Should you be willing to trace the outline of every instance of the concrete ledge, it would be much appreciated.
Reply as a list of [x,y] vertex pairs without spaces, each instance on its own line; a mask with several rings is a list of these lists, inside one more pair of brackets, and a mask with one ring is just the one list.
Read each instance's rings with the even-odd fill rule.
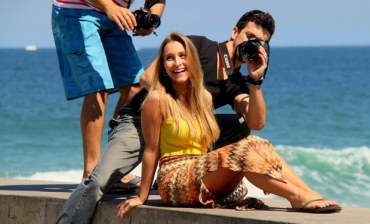
[[[328,214],[311,214],[286,212],[285,208],[290,206],[286,200],[280,200],[262,199],[271,209],[268,211],[237,211],[230,209],[181,208],[167,207],[162,203],[157,192],[153,191],[148,202],[148,205],[140,206],[129,213],[125,219],[121,220],[116,216],[117,210],[117,204],[128,197],[134,196],[137,194],[124,194],[108,195],[104,197],[97,207],[92,224],[115,224],[121,223],[142,224],[157,223],[178,224],[201,223],[223,224],[256,223],[260,224],[273,223],[351,223],[355,224],[362,223],[369,223],[370,217],[370,209],[364,208],[348,207],[344,207],[342,213]],[[9,224],[19,224],[23,223],[32,224],[47,224],[54,223],[58,214],[66,200],[77,184],[61,182],[37,181],[10,179],[0,179],[0,223]]]

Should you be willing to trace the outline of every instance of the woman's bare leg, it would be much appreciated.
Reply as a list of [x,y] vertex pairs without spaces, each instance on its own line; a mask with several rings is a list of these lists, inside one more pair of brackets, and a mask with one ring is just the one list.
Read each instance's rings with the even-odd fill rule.
[[293,170],[281,157],[282,170],[284,177],[287,180],[296,186],[306,191],[311,193],[312,195],[316,195],[317,198],[323,197],[320,194],[309,187]]
[[226,168],[221,168],[217,170],[206,174],[202,179],[203,183],[208,190],[214,194],[217,194],[226,195],[234,191],[238,186],[241,182],[245,175],[241,172],[236,172]]
[[[307,202],[311,200],[316,199],[323,198],[315,192],[311,192],[298,186],[297,186],[286,177],[287,183],[274,179],[268,175],[246,172],[245,176],[252,184],[261,189],[265,191],[279,196],[284,198],[288,200],[293,208],[299,208]],[[313,202],[306,206],[306,208],[322,208],[333,205],[340,205],[336,202],[327,200],[317,201]]]
[[[226,168],[222,168],[220,169],[206,174],[202,179],[204,185],[209,191],[215,194],[227,194],[232,192],[240,183],[244,175],[250,183],[266,192],[272,193],[288,200],[293,208],[299,208],[308,201],[323,198],[318,193],[311,190],[297,175],[293,175],[289,172],[292,170],[287,169],[286,177],[287,183],[274,179],[267,175],[248,172],[245,173],[232,171]],[[306,208],[322,208],[333,205],[340,205],[336,202],[327,200],[315,201],[306,206]],[[290,179],[303,186],[304,188],[295,185]]]

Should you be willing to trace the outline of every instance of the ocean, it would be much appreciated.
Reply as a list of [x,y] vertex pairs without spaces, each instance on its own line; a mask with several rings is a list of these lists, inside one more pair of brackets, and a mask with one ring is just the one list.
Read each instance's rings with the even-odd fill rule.
[[[370,47],[272,47],[269,67],[263,87],[267,108],[267,122],[263,130],[251,133],[270,140],[278,152],[307,184],[325,197],[339,202],[343,205],[369,208],[370,192],[370,114],[370,85]],[[35,51],[27,51],[23,49],[0,49],[0,128],[0,178],[10,178],[40,180],[63,181],[78,183],[81,179],[83,162],[79,118],[82,99],[67,101],[64,94],[55,49],[39,49]],[[139,49],[139,55],[145,67],[155,58],[158,49]],[[111,116],[118,98],[118,94],[113,94],[109,97],[106,124]],[[261,191],[251,186],[250,196],[279,198],[272,195],[264,196]],[[219,108],[216,113],[234,113],[230,107]],[[106,125],[103,138],[103,151],[107,141],[108,124]],[[135,174],[140,175],[140,167],[134,170]]]

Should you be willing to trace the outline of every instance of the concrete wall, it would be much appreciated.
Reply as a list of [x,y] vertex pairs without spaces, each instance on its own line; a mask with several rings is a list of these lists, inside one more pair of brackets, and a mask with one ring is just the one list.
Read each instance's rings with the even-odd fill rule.
[[[97,206],[92,224],[117,224],[121,223],[140,224],[158,223],[171,224],[183,224],[196,223],[203,224],[207,223],[218,224],[261,223],[350,223],[356,224],[370,223],[370,208],[343,207],[342,213],[328,214],[311,214],[286,212],[286,208],[290,206],[286,200],[281,200],[261,199],[270,207],[269,211],[256,210],[248,211],[238,211],[231,209],[180,208],[168,207],[163,204],[160,199],[157,191],[152,191],[147,205],[141,206],[131,211],[122,221],[116,216],[117,210],[116,205],[128,197],[136,195],[107,195],[103,199]],[[77,184],[71,183],[5,179],[0,179],[0,224],[50,224],[55,222],[58,214],[66,200]]]

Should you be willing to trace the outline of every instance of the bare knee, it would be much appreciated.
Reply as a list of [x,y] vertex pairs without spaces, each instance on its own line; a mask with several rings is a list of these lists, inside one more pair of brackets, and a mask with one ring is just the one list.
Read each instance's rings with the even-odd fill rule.
[[237,172],[226,168],[221,168],[219,169],[206,174],[202,179],[202,181],[205,186],[208,190],[214,194],[227,194],[231,192],[239,185],[245,175],[241,172]]

